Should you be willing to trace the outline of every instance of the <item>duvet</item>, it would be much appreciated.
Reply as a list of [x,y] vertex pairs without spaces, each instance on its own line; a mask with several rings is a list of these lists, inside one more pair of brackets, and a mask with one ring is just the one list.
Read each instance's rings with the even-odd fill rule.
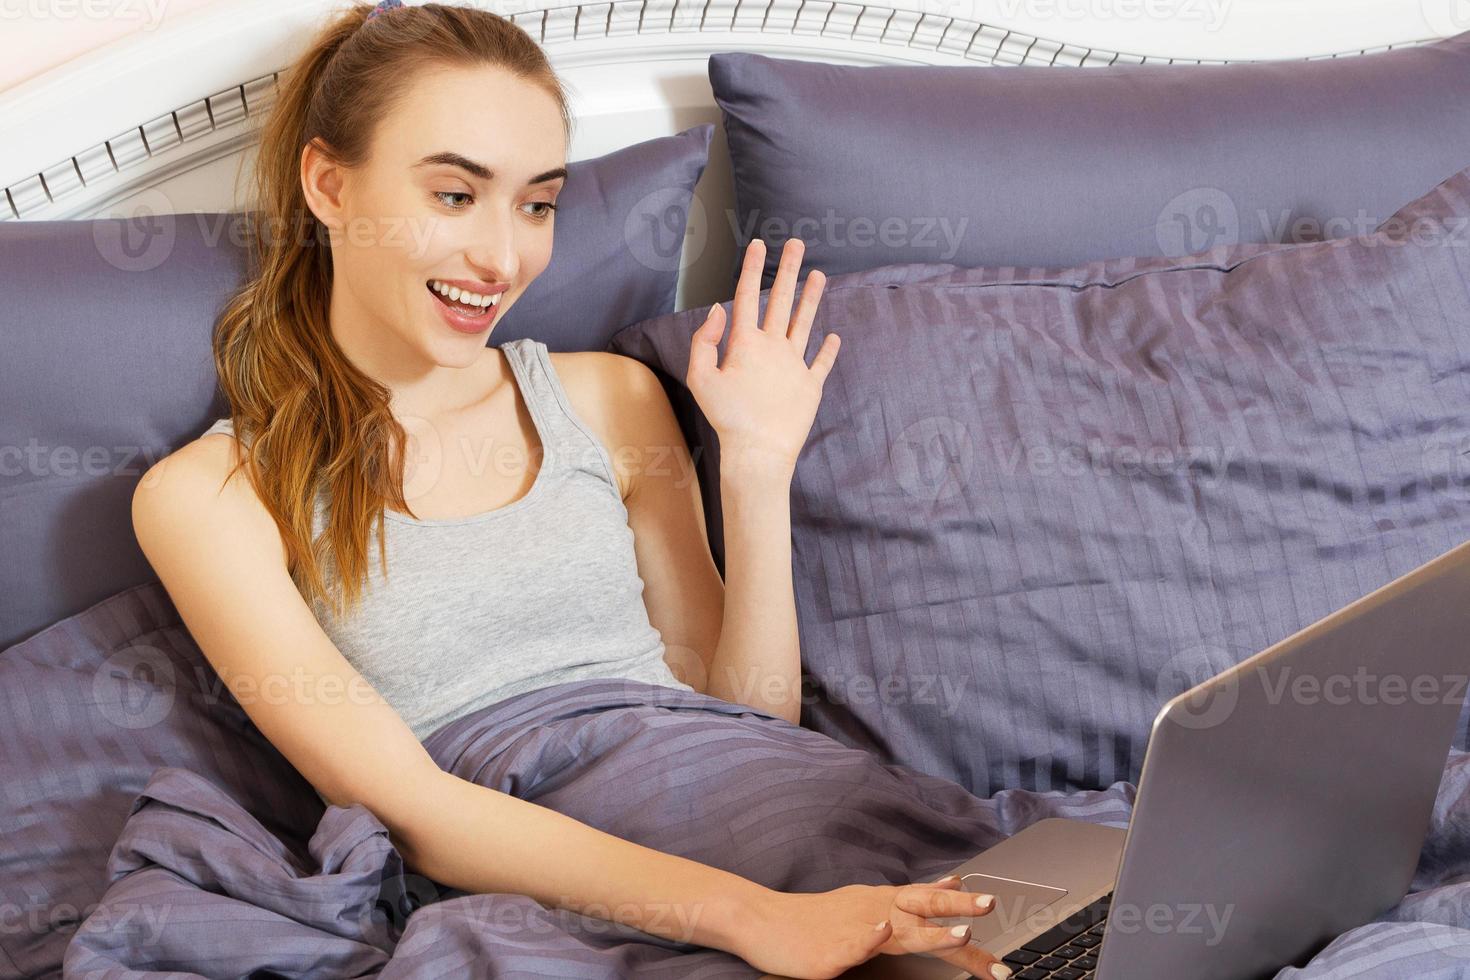
[[[1125,826],[1136,794],[1131,782],[1077,792],[1006,790],[982,800],[951,781],[880,762],[870,754],[751,708],[690,692],[613,679],[575,681],[514,696],[445,725],[424,743],[441,767],[468,780],[528,799],[635,842],[716,866],[783,891],[818,891],[854,882],[877,884],[928,880],[1043,817],[1057,816]],[[609,919],[544,906],[522,895],[462,893],[408,871],[384,826],[362,805],[326,807],[304,851],[277,837],[217,783],[180,766],[158,767],[132,805],[107,861],[105,892],[70,939],[64,957],[64,977],[229,977],[749,977],[760,973],[724,951],[666,940]],[[1451,751],[1411,893],[1376,920],[1342,934],[1303,967],[1282,969],[1277,979],[1470,976],[1470,753]],[[518,845],[486,827],[483,846],[509,852]]]

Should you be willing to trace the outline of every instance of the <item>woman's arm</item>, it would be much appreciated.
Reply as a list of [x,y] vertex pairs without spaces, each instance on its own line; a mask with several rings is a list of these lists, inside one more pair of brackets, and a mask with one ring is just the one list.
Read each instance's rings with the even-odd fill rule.
[[800,662],[791,564],[790,491],[793,469],[789,464],[731,450],[731,459],[722,458],[720,473],[726,555],[725,579],[722,583],[708,545],[701,492],[692,458],[662,384],[654,372],[636,359],[608,354],[616,399],[605,410],[615,470],[630,485],[625,501],[649,618],[665,641],[672,672],[699,691],[730,702],[750,705],[799,724]]
[[792,472],[786,463],[739,455],[734,446],[728,459],[722,446],[720,479],[725,555],[725,594],[722,626],[710,669],[707,693],[729,701],[749,704],[799,725],[801,663],[792,574],[790,495]]
[[617,921],[666,938],[741,954],[764,901],[776,893],[738,875],[622,839],[543,806],[443,773],[443,779],[427,789],[419,804],[425,812],[410,820],[415,840],[411,848],[400,847],[407,863],[431,879],[466,891],[525,894],[548,906],[571,909],[590,916]]
[[224,481],[234,443],[222,434],[197,440],[149,468],[132,497],[136,537],[200,649],[259,730],[325,798],[340,805],[362,803],[383,823],[408,867],[434,880],[468,892],[525,894],[544,904],[634,926],[652,935],[728,951],[764,971],[792,977],[832,977],[876,954],[881,945],[894,952],[931,952],[980,974],[995,958],[927,921],[936,915],[977,914],[967,893],[939,894],[935,886],[848,886],[817,894],[777,892],[742,877],[610,835],[555,811],[460,778],[440,769],[404,721],[350,664],[322,630],[285,569],[285,552],[277,528],[242,472]]
[[135,535],[200,648],[256,726],[324,797],[341,806],[360,801],[381,820],[409,867],[438,882],[468,891],[526,894],[543,903],[633,925],[650,934],[736,952],[740,935],[747,935],[757,905],[775,893],[740,876],[623,840],[547,808],[459,778],[439,768],[403,720],[349,663],[326,635],[289,577],[278,529],[241,472],[221,489],[233,445],[222,434],[195,441],[148,470],[132,498]]

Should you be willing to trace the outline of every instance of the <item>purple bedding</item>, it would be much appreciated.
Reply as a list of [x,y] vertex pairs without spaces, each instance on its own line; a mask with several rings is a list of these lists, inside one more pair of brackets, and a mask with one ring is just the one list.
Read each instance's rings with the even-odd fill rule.
[[[1470,167],[1403,206],[1372,235],[1308,243],[1227,245],[1184,258],[1121,258],[1060,269],[892,265],[829,278],[809,336],[808,359],[831,331],[843,344],[792,480],[793,577],[805,675],[802,724],[890,761],[953,780],[982,797],[1002,789],[1095,790],[1139,777],[1148,729],[1161,703],[1470,538]],[[698,307],[631,326],[611,346],[661,374],[698,464],[714,553],[722,554],[717,440],[685,386],[691,335],[706,315]],[[1462,716],[1456,747],[1470,750],[1470,712]]]
[[[815,891],[855,882],[878,883],[928,879],[1044,816],[1065,816],[1122,827],[1135,797],[1131,783],[1073,793],[1008,790],[982,801],[950,781],[879,763],[872,755],[752,709],[694,693],[616,680],[583,680],[514,696],[443,727],[425,743],[440,766],[462,777],[542,804],[627,839],[718,866],[784,891]],[[610,921],[544,907],[522,895],[459,893],[407,872],[383,825],[364,807],[328,807],[310,840],[308,857],[294,853],[215,784],[182,768],[158,769],[134,804],[107,863],[108,888],[65,951],[65,977],[220,976],[440,977],[454,975],[565,977],[657,976],[697,978],[757,976],[757,970],[721,951],[663,940]],[[1280,977],[1462,976],[1470,961],[1470,754],[1452,753],[1411,896],[1378,921],[1343,934],[1304,969],[1284,969]]]

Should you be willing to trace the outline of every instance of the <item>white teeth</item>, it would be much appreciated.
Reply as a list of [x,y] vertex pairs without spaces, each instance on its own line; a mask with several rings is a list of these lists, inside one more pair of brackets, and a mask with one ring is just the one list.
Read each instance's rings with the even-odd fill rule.
[[461,302],[469,305],[477,305],[483,307],[492,307],[497,305],[501,294],[497,293],[487,297],[452,286],[436,280],[431,280],[429,284],[432,289],[453,301]]

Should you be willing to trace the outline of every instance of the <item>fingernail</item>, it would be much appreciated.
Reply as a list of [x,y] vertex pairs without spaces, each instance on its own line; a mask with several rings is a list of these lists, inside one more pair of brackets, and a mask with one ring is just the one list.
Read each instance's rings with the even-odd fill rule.
[[953,927],[950,931],[951,935],[958,937],[964,937],[967,933],[969,928],[967,925],[961,924]]
[[881,931],[888,925],[888,920],[882,920],[875,926],[875,931]]
[[994,896],[989,894],[981,894],[976,896],[975,901],[976,907],[983,910],[987,910],[991,908],[995,900]]
[[959,880],[958,874],[950,874],[936,881],[935,884],[943,884]]
[[1012,970],[1007,966],[1003,964],[996,964],[991,967],[992,976],[997,980],[1004,980],[1012,976]]

